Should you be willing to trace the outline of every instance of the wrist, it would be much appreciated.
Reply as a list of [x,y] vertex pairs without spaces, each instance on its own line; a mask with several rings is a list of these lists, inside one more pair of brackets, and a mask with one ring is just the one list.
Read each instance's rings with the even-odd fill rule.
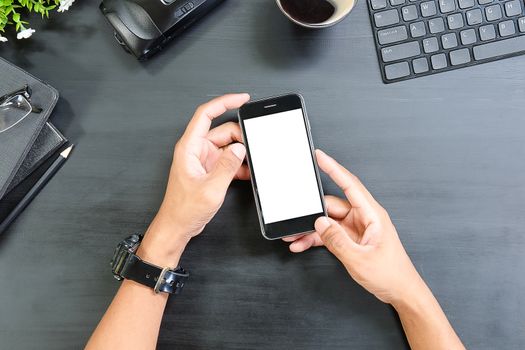
[[405,283],[403,287],[403,292],[399,296],[399,297],[392,301],[391,305],[395,308],[398,313],[401,313],[409,311],[416,311],[424,307],[424,306],[430,298],[433,298],[432,294],[430,290],[424,281],[419,275],[416,271],[414,276]]
[[169,222],[162,217],[158,215],[152,222],[147,231],[136,254],[143,260],[161,267],[176,267],[184,250],[191,237],[186,233],[182,227],[178,227],[176,223]]
[[176,228],[178,233],[178,234],[186,236],[188,240],[199,234],[203,227],[199,224],[198,220],[191,215],[191,210],[185,206],[180,204],[176,204],[166,200],[164,200],[156,216],[155,221],[157,221],[163,226],[170,228]]

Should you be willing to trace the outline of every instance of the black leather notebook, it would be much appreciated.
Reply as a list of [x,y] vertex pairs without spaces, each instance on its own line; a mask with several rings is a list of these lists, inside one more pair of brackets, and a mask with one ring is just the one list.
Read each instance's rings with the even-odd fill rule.
[[6,194],[19,184],[45,161],[49,157],[62,146],[66,143],[66,139],[52,123],[46,122],[42,130],[35,141],[7,189]]
[[5,131],[0,133],[0,199],[4,196],[44,126],[50,115],[58,99],[58,93],[56,89],[36,78],[19,68],[0,58],[0,96],[8,94],[21,88],[27,84],[32,91],[31,98],[32,105],[41,108],[43,112],[37,113],[31,113],[16,125]]
[[33,186],[59,155],[67,141],[55,127],[48,122],[44,127],[23,163],[6,193],[0,201],[0,225],[5,219],[11,213]]
[[58,93],[55,89],[13,65],[0,58],[0,96],[16,91],[27,84],[31,90],[31,104],[42,109],[41,113],[31,113],[16,125],[0,133],[0,225],[23,199],[58,156],[62,147],[68,141],[57,128],[47,121],[58,99]]

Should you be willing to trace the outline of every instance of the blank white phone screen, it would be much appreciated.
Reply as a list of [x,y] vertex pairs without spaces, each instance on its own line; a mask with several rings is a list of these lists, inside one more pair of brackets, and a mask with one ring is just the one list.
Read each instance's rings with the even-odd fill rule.
[[305,124],[301,108],[244,120],[244,126],[259,197],[264,223],[268,224],[323,212],[323,210]]

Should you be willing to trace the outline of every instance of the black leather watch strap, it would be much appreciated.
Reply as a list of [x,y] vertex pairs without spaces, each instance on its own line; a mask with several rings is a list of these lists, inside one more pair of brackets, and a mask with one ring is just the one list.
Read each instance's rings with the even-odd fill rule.
[[189,275],[185,270],[179,267],[175,270],[163,269],[157,266],[147,263],[134,254],[129,257],[121,274],[122,277],[150,287],[157,292],[164,292],[172,294],[179,294],[183,287],[185,282]]

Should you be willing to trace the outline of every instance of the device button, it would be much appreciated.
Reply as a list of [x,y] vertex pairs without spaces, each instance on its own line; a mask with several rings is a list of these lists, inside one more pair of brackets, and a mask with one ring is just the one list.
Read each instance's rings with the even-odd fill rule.
[[386,8],[387,5],[386,0],[371,0],[371,3],[372,9],[376,10],[384,8]]
[[400,26],[379,30],[377,34],[378,34],[379,43],[383,45],[384,44],[388,44],[404,40],[408,38],[406,27],[403,25],[404,26]]
[[461,49],[452,51],[449,53],[450,59],[450,61],[453,66],[468,63],[471,61],[471,57],[468,48],[465,48]]
[[427,59],[424,57],[420,58],[418,58],[412,61],[412,64],[414,72],[415,73],[417,74],[422,73],[429,71],[429,68]]
[[194,5],[193,2],[191,2],[187,3],[184,7],[184,9],[187,11],[191,11],[189,10],[193,9]]
[[421,52],[420,47],[418,41],[409,42],[392,46],[387,47],[382,49],[381,52],[382,58],[384,62],[388,62],[406,58],[414,56],[418,56]]
[[407,62],[399,62],[401,63],[397,63],[385,66],[385,73],[388,80],[391,80],[407,76],[410,74],[409,66]]
[[377,27],[382,27],[392,25],[398,23],[399,23],[400,19],[399,20],[399,15],[396,9],[390,9],[392,10],[382,11],[374,14],[374,21]]
[[525,50],[525,36],[518,36],[512,38],[476,46],[473,47],[473,52],[475,60],[480,60],[497,57],[497,56],[513,54],[514,53]]

